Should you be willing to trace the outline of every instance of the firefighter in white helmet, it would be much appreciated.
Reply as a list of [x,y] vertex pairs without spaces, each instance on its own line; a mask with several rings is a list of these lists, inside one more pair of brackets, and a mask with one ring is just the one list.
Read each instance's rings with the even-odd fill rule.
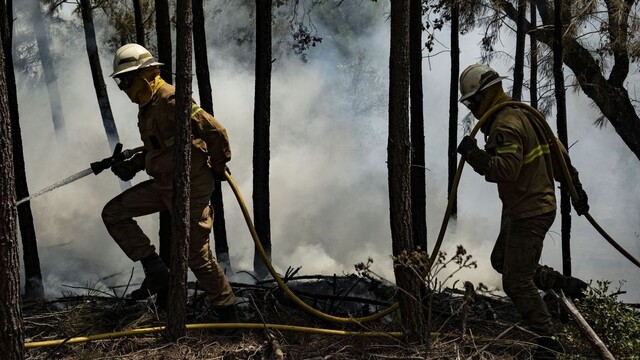
[[[485,138],[485,150],[479,149],[475,139],[469,136],[463,138],[457,149],[462,156],[486,181],[496,183],[503,206],[500,232],[491,255],[491,262],[494,269],[502,274],[503,288],[529,327],[539,335],[540,349],[549,348],[561,350],[558,342],[552,337],[555,332],[548,309],[537,290],[561,289],[572,298],[581,297],[588,284],[574,277],[566,277],[549,267],[540,265],[543,241],[556,216],[556,201],[554,179],[561,182],[572,181],[578,191],[579,199],[572,202],[579,216],[589,211],[587,196],[580,183],[576,169],[572,166],[565,148],[560,149],[570,167],[571,179],[565,179],[556,160],[550,153],[550,144],[543,127],[531,113],[519,106],[505,106],[483,122],[481,130]],[[502,82],[505,78],[485,64],[473,64],[465,69],[460,76],[461,101],[478,120],[491,109],[499,104],[513,100],[503,92]]]
[[[175,88],[164,81],[160,75],[161,63],[157,62],[148,50],[137,44],[127,44],[118,49],[115,55],[112,75],[119,88],[127,94],[131,101],[139,106],[138,127],[145,150],[128,160],[114,164],[111,169],[123,182],[132,179],[136,173],[144,169],[152,178],[124,191],[106,204],[101,215],[108,231],[127,256],[134,261],[141,261],[145,274],[145,278],[140,288],[130,293],[133,299],[144,299],[168,288],[169,270],[159,257],[149,239],[133,219],[168,209],[172,211],[172,188],[175,123]],[[192,142],[190,211],[191,217],[188,265],[209,296],[212,306],[216,308],[223,322],[237,322],[236,300],[230,284],[212,254],[209,243],[209,235],[213,221],[212,209],[208,202],[214,187],[214,177],[223,180],[226,164],[231,159],[231,154],[226,130],[215,118],[193,103],[191,113]]]

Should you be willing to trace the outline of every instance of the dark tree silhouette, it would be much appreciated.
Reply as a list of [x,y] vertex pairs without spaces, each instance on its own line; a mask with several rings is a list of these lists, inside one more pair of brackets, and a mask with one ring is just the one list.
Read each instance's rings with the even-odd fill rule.
[[[205,21],[203,4],[203,0],[193,0],[193,21],[194,53],[200,101],[202,108],[210,114],[214,115],[213,101],[208,62]],[[221,181],[215,180],[215,189],[211,196],[211,203],[213,208],[214,214],[213,235],[214,233],[216,257],[225,270],[232,271],[230,260],[228,253],[229,251],[227,239],[226,227],[222,189]]]
[[412,157],[411,170],[411,194],[413,237],[414,247],[420,247],[423,251],[427,251],[426,197],[425,139],[424,132],[424,119],[422,73],[422,33],[423,29],[422,18],[422,0],[410,0],[410,79],[410,103]]
[[172,242],[170,281],[166,334],[171,341],[176,341],[186,334],[187,265],[190,236],[190,177],[191,155],[191,109],[192,99],[191,95],[192,67],[192,0],[178,0],[177,5],[176,64],[177,71],[176,84],[176,127],[174,157],[173,200],[173,238],[182,240]]
[[144,47],[145,46],[145,34],[141,3],[140,0],[133,0],[134,16],[135,20],[136,38],[136,42],[140,45]]
[[119,141],[119,137],[110,105],[99,57],[92,12],[91,0],[80,0],[80,6],[84,29],[86,43],[86,47],[94,85],[101,114],[103,123],[111,151],[113,151],[116,145]]
[[[173,84],[172,63],[172,53],[171,26],[168,0],[155,0],[156,28],[158,55],[158,61],[164,64],[161,68],[162,70],[162,78],[170,84]],[[168,210],[160,211],[159,218],[159,247],[160,257],[167,266],[170,266],[171,259],[170,255],[172,230],[171,225],[171,214]],[[165,308],[167,301],[167,292],[158,293],[157,299],[157,303],[160,308]]]
[[[24,358],[24,332],[20,297],[19,252],[16,223],[17,214],[13,164],[11,124],[8,99],[7,95],[8,91],[5,75],[4,47],[0,47],[0,177],[4,180],[0,182],[0,232],[0,327],[0,353],[3,359],[12,360],[20,360]],[[0,16],[0,21],[4,30],[7,19],[6,7],[2,6]]]
[[537,29],[537,9],[535,5],[535,0],[532,0],[530,6],[530,16],[531,30],[529,31],[530,43],[530,84],[529,88],[530,92],[530,103],[532,107],[537,108],[538,106],[538,47],[536,35]]
[[512,96],[515,100],[521,100],[524,77],[525,40],[526,38],[525,26],[526,14],[526,0],[518,0],[518,4],[516,26],[516,45],[513,83]]
[[[411,148],[409,128],[409,1],[391,1],[391,24],[389,102],[388,166],[390,210],[390,220],[392,240],[393,256],[399,256],[405,252],[410,252],[414,250],[411,220]],[[403,327],[407,338],[411,341],[420,341],[425,332],[425,326],[421,302],[417,300],[420,293],[420,280],[410,267],[399,264],[394,267],[397,286],[403,290],[399,292],[399,300]]]
[[[563,0],[554,0],[554,16],[555,20],[554,24],[553,55],[553,72],[557,114],[556,116],[558,137],[568,151],[568,137],[566,99],[564,78],[563,65]],[[561,217],[562,255],[563,263],[563,273],[566,275],[571,275],[571,262],[570,245],[571,223],[571,207],[567,184],[561,184],[561,199],[560,203]]]
[[[255,228],[259,238],[269,257],[271,256],[271,249],[269,177],[270,147],[270,113],[272,34],[272,0],[256,0],[256,46],[254,124],[253,170],[253,195]],[[258,277],[262,278],[268,275],[268,270],[256,248],[254,255],[254,271]]]
[[[16,85],[12,55],[12,36],[13,8],[11,0],[7,1],[5,8],[5,2],[0,0],[0,5],[3,18],[2,27],[2,46],[6,55],[5,64],[5,74],[8,92],[9,109],[11,121],[13,156],[17,199],[22,199],[28,197],[29,193],[26,175],[21,130],[19,116]],[[18,215],[23,254],[25,274],[25,299],[43,299],[44,291],[35,231],[32,212],[29,201],[18,206]]]
[[[460,72],[460,48],[459,44],[460,22],[460,3],[456,0],[451,0],[451,32],[450,36],[451,42],[451,51],[450,55],[451,61],[450,86],[449,117],[448,150],[448,198],[450,198],[457,167],[458,155],[456,150],[458,142],[458,75]],[[457,213],[457,200],[454,199],[451,212],[451,217],[456,217]]]

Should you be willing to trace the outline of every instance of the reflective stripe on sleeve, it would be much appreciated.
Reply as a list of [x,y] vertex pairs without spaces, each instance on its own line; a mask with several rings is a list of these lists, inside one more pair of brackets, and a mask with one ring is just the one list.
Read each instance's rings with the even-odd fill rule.
[[527,164],[531,162],[544,154],[549,154],[550,152],[549,145],[539,145],[532,150],[527,154],[525,155],[523,160],[523,164]]
[[519,148],[517,144],[513,144],[507,146],[496,148],[496,154],[515,154],[517,153]]

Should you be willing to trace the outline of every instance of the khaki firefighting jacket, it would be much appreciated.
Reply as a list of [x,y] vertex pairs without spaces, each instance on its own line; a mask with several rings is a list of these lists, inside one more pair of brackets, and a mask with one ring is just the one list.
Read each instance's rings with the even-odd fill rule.
[[[138,118],[138,125],[140,133],[146,151],[144,168],[148,174],[154,178],[160,187],[168,190],[172,189],[174,140],[176,126],[175,119],[175,87],[158,78],[159,83],[154,84],[155,91],[151,100],[139,109]],[[191,113],[192,136],[191,177],[191,193],[193,197],[202,196],[212,192],[214,187],[214,179],[213,174],[224,175],[225,165],[231,158],[230,146],[225,128],[212,116],[193,103]]]
[[[538,122],[533,115],[523,108],[515,106],[508,106],[500,110],[484,123],[481,129],[485,136],[485,150],[492,156],[484,172],[485,179],[490,182],[497,183],[499,196],[503,204],[503,215],[514,219],[530,217],[556,210],[556,202],[554,180],[565,181],[554,151],[561,151],[567,162],[574,183],[579,183],[577,170],[570,163],[566,149],[561,146],[560,150],[546,134],[543,125]],[[503,93],[494,100],[493,106],[512,99]]]

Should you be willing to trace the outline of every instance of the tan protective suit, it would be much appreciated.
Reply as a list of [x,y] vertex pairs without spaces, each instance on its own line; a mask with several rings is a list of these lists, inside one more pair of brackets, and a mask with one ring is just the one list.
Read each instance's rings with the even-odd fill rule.
[[[155,253],[155,248],[133,218],[158,212],[167,209],[172,210],[173,145],[175,130],[175,88],[157,76],[150,82],[151,98],[139,107],[138,126],[147,155],[131,158],[154,179],[141,183],[125,191],[107,203],[102,211],[102,217],[108,231],[127,256],[135,262]],[[235,304],[235,297],[228,281],[212,254],[209,243],[209,234],[213,225],[212,209],[208,202],[214,187],[214,178],[213,173],[224,174],[226,162],[230,160],[231,154],[226,129],[212,116],[193,103],[191,119],[192,123],[191,208],[190,240],[188,266],[193,272],[202,287],[207,291],[213,306],[225,306]]]

